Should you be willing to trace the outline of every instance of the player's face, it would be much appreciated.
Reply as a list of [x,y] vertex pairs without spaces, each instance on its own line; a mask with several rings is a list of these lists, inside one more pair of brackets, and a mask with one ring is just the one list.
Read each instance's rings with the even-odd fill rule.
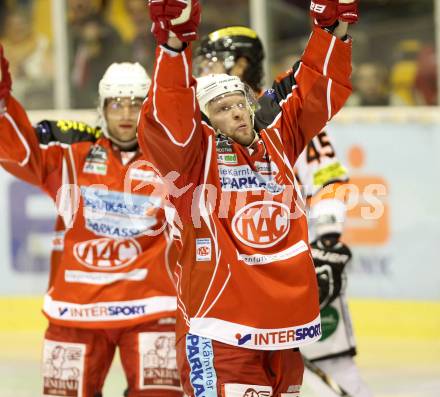
[[104,112],[107,124],[108,131],[110,135],[123,142],[129,142],[136,138],[136,131],[138,116],[143,102],[142,98],[119,97],[117,98],[111,98],[106,100]]
[[206,109],[209,116],[209,118],[214,129],[219,130],[225,135],[231,138],[235,141],[245,146],[250,145],[254,139],[255,134],[253,128],[250,111],[246,98],[242,93],[237,92],[226,95],[223,95],[215,99],[208,104]]

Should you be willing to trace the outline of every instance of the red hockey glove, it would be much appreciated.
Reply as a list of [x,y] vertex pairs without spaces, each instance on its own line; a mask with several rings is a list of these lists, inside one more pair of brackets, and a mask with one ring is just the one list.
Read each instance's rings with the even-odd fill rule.
[[319,291],[319,299],[321,310],[332,302],[344,291],[346,284],[346,275],[344,271],[345,267],[352,257],[352,253],[348,246],[341,242],[333,236],[328,238],[324,237],[318,239],[310,244],[313,259],[317,276]]
[[168,24],[166,21],[160,20],[156,22],[153,22],[152,26],[151,31],[155,37],[158,44],[163,44],[167,42],[169,37],[169,31]]
[[169,21],[178,17],[186,6],[186,0],[149,0],[148,4],[150,12],[150,18],[155,22],[161,20]]
[[322,27],[328,27],[334,25],[339,20],[352,24],[357,22],[359,18],[358,5],[358,0],[311,0],[310,13],[315,25]]
[[190,5],[190,9],[185,9],[182,14],[178,19],[171,21],[170,30],[183,42],[188,42],[192,41],[197,40],[198,36],[197,31],[199,25],[201,21],[201,8],[199,0],[187,0],[191,3]]
[[339,0],[338,8],[338,20],[351,24],[357,23],[359,19],[359,12],[358,8],[359,0],[352,0],[354,1],[346,0]]
[[0,69],[1,73],[0,78],[0,100],[5,100],[9,98],[12,84],[11,76],[9,70],[9,63],[4,56],[3,48],[0,44]]
[[186,0],[148,0],[148,5],[151,19],[153,22],[151,31],[159,44],[163,44],[167,42],[169,35],[171,20],[176,19],[182,12],[186,5]]

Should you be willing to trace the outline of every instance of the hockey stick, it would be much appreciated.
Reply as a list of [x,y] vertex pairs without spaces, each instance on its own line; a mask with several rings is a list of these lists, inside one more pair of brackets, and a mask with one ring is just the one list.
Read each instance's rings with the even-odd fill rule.
[[322,370],[315,364],[303,356],[304,365],[308,370],[320,378],[324,383],[327,386],[335,393],[339,396],[344,397],[354,397],[345,390],[333,379],[326,373]]

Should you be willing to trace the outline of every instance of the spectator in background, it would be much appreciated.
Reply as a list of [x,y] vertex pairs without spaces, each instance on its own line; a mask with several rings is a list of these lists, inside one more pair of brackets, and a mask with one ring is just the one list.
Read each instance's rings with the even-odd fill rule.
[[32,23],[31,10],[23,7],[17,7],[5,13],[1,40],[9,56],[11,73],[14,80],[14,94],[24,105],[27,109],[41,109],[53,107],[53,82],[50,76],[52,76],[52,56],[48,38],[34,31]]
[[418,104],[432,106],[437,104],[437,63],[435,50],[432,45],[428,45],[423,47],[419,54],[417,62],[417,68],[415,80],[415,88]]
[[71,46],[72,106],[76,108],[88,108],[96,106],[96,90],[98,86],[100,76],[102,76],[108,64],[115,62],[121,62],[127,59],[126,55],[127,51],[117,30],[103,18],[103,5],[100,1],[80,0],[68,0],[68,22]]
[[391,85],[391,94],[394,99],[395,104],[404,105],[416,105],[415,88],[415,83],[417,68],[417,58],[420,51],[421,45],[419,41],[414,39],[403,40],[398,43],[396,47],[396,61],[391,69],[390,81]]
[[353,77],[353,84],[354,92],[347,103],[352,106],[386,106],[390,105],[390,99],[388,83],[388,74],[386,68],[382,65],[377,63],[369,62],[361,64],[354,70]]
[[124,0],[124,6],[135,30],[134,36],[129,45],[129,51],[128,58],[133,62],[138,62],[142,65],[147,68],[148,72],[152,73],[152,64],[151,60],[154,59],[155,51],[155,43],[150,33],[150,29],[151,23],[147,13],[145,11],[145,0]]
[[200,29],[200,35],[202,36],[207,34],[224,26],[245,25],[250,25],[249,14],[249,4],[248,0],[227,0],[215,1],[211,0],[204,2],[203,15],[203,20]]
[[291,38],[282,41],[276,46],[272,49],[272,53],[274,61],[271,65],[271,75],[275,78],[279,75],[281,71],[286,71],[292,68],[293,66],[301,57],[303,50],[306,46],[310,36],[304,36],[300,37]]

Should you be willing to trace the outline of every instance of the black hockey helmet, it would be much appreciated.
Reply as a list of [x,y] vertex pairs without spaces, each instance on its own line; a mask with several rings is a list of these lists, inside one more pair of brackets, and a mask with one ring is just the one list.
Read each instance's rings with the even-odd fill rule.
[[[202,38],[200,44],[195,53],[196,57],[195,63],[200,73],[195,73],[199,75],[203,73],[203,69],[207,67],[209,63],[213,64],[217,62],[222,63],[228,74],[238,58],[243,57],[248,60],[249,65],[241,79],[254,90],[258,92],[262,89],[264,76],[263,63],[265,56],[262,43],[255,31],[247,27],[241,26],[233,26],[217,30]],[[214,72],[210,69],[209,72]]]

